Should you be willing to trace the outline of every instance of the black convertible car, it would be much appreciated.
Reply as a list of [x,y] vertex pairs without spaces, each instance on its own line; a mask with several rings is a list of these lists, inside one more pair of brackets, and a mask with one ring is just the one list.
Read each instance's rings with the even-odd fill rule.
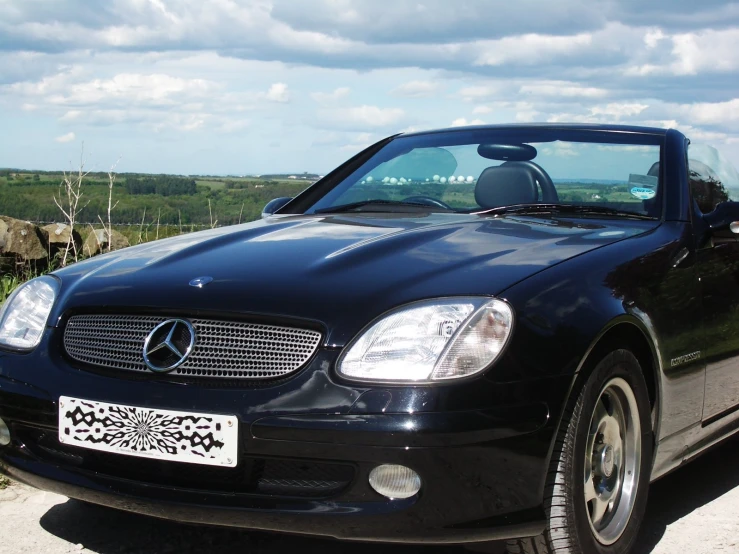
[[511,552],[624,554],[634,547],[650,484],[739,428],[739,203],[739,174],[713,149],[692,144],[676,130],[618,126],[529,125],[474,127],[393,136],[367,149],[294,198],[271,201],[261,221],[158,241],[87,260],[24,284],[0,309],[0,465],[12,478],[80,500],[174,520],[369,541],[463,543],[508,539]]

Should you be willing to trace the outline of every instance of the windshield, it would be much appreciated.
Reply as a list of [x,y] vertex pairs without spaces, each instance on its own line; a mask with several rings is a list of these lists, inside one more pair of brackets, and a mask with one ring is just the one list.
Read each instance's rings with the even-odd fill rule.
[[355,171],[337,183],[310,207],[305,213],[340,211],[347,209],[366,211],[392,211],[418,209],[443,211],[477,212],[511,205],[540,204],[590,207],[655,217],[661,216],[661,191],[659,171],[662,136],[594,131],[544,129],[523,131],[454,131],[397,137],[387,144]]

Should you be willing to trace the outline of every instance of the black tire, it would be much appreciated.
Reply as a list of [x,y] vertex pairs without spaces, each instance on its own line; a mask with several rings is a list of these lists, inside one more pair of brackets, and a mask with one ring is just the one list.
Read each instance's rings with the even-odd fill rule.
[[[647,388],[639,362],[632,353],[626,350],[615,350],[599,362],[577,396],[571,400],[564,414],[554,447],[546,485],[544,502],[548,523],[547,528],[542,535],[532,538],[507,542],[507,549],[510,554],[627,554],[633,549],[646,506],[653,450],[653,436],[651,425],[650,405]],[[591,518],[588,506],[585,501],[585,455],[589,431],[597,404],[606,385],[619,378],[626,382],[631,389],[635,400],[640,422],[641,450],[638,479],[633,479],[637,485],[633,506],[619,537],[610,545],[603,544],[597,537],[591,525]]]

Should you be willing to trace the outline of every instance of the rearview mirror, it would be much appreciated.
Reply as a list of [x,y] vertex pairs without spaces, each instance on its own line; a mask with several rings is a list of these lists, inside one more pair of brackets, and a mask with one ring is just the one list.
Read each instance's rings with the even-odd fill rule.
[[266,204],[262,211],[261,217],[264,218],[272,215],[293,199],[290,197],[281,197],[272,200]]
[[718,204],[712,212],[704,216],[704,220],[709,224],[714,241],[734,242],[739,238],[739,202],[726,201]]

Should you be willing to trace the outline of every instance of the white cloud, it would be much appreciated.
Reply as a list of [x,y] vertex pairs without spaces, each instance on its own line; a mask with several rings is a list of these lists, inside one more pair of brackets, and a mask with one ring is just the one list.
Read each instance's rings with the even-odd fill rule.
[[516,112],[515,117],[515,121],[519,123],[528,123],[540,120],[542,119],[540,112],[534,109],[521,109]]
[[576,157],[580,155],[575,144],[556,141],[549,146],[546,146],[541,149],[541,153],[549,156],[572,157]]
[[[739,58],[736,54],[739,49],[739,27],[719,30],[704,30],[699,32],[683,33],[668,35],[658,29],[649,31],[645,34],[644,41],[649,51],[655,51],[654,58],[634,55],[634,59],[642,63],[628,63],[623,71],[626,76],[650,76],[661,75],[694,76],[702,74],[714,74],[727,73],[739,70]],[[671,49],[667,57],[659,55],[661,43],[671,43]]]
[[477,85],[475,86],[466,87],[459,90],[458,95],[462,97],[466,101],[478,101],[484,99],[490,98],[499,93],[499,88],[494,86],[484,85]]
[[54,140],[59,143],[67,143],[72,141],[75,140],[75,133],[73,132],[69,132],[69,133],[56,137]]
[[363,150],[370,146],[375,141],[373,133],[360,133],[350,138],[348,142],[340,147],[341,150],[354,154]]
[[644,64],[642,65],[628,66],[623,69],[623,74],[628,77],[641,76],[639,77],[647,76],[658,73],[665,73],[666,69],[660,67],[660,66],[652,64]]
[[226,83],[202,78],[192,78],[162,73],[141,73],[123,72],[107,77],[89,78],[88,72],[76,65],[36,81],[26,81],[0,86],[0,100],[17,96],[33,101],[36,111],[55,118],[60,122],[96,126],[135,125],[159,132],[169,129],[181,131],[196,131],[209,126],[222,132],[232,132],[245,128],[247,118],[237,115],[267,104],[283,104],[289,102],[291,94],[287,85],[281,82],[273,83],[266,92],[228,90]]
[[215,87],[201,79],[185,79],[159,74],[150,75],[134,74],[120,74],[108,80],[97,79],[90,82],[71,85],[67,95],[62,91],[56,95],[52,96],[52,101],[67,104],[85,104],[118,98],[122,98],[128,101],[157,104],[174,102],[172,97],[181,95],[189,97],[201,95]]
[[619,119],[626,116],[635,116],[640,114],[649,107],[647,104],[635,103],[610,103],[603,106],[595,106],[590,109],[591,114],[594,116],[607,116]]
[[701,125],[718,125],[739,122],[739,98],[735,98],[726,102],[710,103],[696,103],[688,105],[683,105],[678,108],[691,123]]
[[659,27],[655,29],[651,29],[647,31],[644,37],[644,41],[645,45],[649,48],[655,48],[659,43],[659,42],[667,37]]
[[118,74],[108,79],[95,79],[83,82],[80,68],[72,68],[36,82],[21,82],[13,84],[8,87],[9,92],[32,97],[43,97],[47,103],[62,105],[85,105],[120,101],[126,105],[134,104],[171,105],[186,98],[203,97],[219,87],[203,79],[187,79],[161,74],[146,74],[124,73]]
[[406,113],[403,109],[397,108],[384,108],[372,105],[362,105],[362,106],[320,110],[318,114],[322,124],[331,126],[333,128],[341,128],[362,130],[369,128],[374,128],[397,129],[406,118]]
[[643,119],[638,122],[642,125],[655,127],[668,128],[683,128],[677,120],[659,120]]
[[154,125],[154,131],[162,131],[169,128],[177,129],[183,131],[194,131],[202,128],[210,118],[210,114],[173,114]]
[[390,93],[396,96],[415,98],[428,97],[432,96],[440,90],[441,84],[437,81],[420,81],[416,80],[405,83],[397,87]]
[[727,72],[739,69],[739,57],[737,53],[739,49],[739,28],[733,28],[719,31],[709,30],[698,33],[677,34],[672,37],[673,47],[672,53],[676,59],[671,66],[672,72],[678,75],[695,75],[701,72]]
[[349,87],[339,87],[329,93],[319,92],[312,93],[311,96],[314,100],[320,104],[330,104],[338,101],[346,97],[350,94],[351,90]]
[[474,65],[489,66],[499,66],[510,63],[535,64],[560,56],[586,50],[593,43],[593,35],[588,33],[566,36],[561,36],[534,34],[508,37],[493,41],[484,41],[479,44],[482,51],[475,61]]
[[544,82],[533,84],[528,84],[521,86],[519,92],[523,94],[538,96],[571,97],[598,98],[603,97],[608,95],[608,90],[601,88],[584,86],[569,82],[555,81],[550,82]]
[[84,113],[80,110],[68,110],[58,119],[63,122],[67,122],[77,120],[81,118]]
[[[488,123],[507,123],[515,121],[521,123],[545,120],[547,114],[543,112],[552,104],[541,104],[540,102],[516,100],[518,101],[494,101],[488,104],[475,107],[472,111],[473,115],[490,115],[486,118]],[[517,91],[519,86],[515,84],[511,90]],[[512,93],[505,93],[508,96]],[[480,122],[478,118],[475,122]],[[514,91],[515,96],[519,97]]]
[[320,146],[331,145],[339,145],[342,141],[345,142],[347,141],[343,138],[344,134],[339,132],[331,131],[319,131],[314,134],[311,141],[312,145]]
[[481,119],[476,119],[469,121],[465,118],[458,118],[451,122],[452,127],[468,126],[479,125],[485,125],[484,121],[480,120]]
[[285,103],[290,102],[290,94],[288,89],[288,85],[284,83],[276,83],[271,86],[267,92],[264,97],[270,102]]

